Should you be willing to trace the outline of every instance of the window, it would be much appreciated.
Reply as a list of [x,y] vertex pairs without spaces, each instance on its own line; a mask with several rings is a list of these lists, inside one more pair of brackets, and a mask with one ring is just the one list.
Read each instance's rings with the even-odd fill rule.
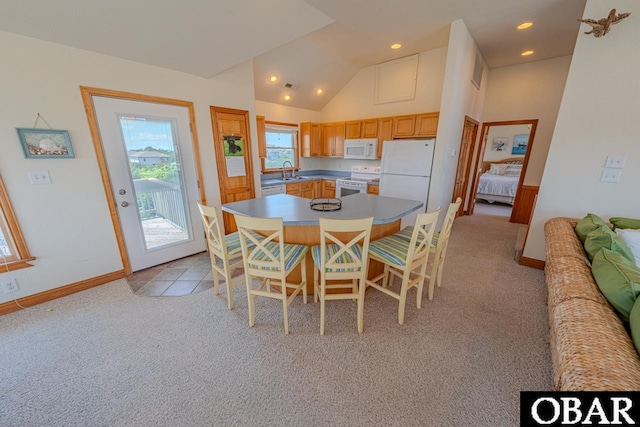
[[30,255],[16,218],[12,208],[4,185],[0,176],[0,274],[4,272],[32,266],[26,262],[36,259]]
[[281,169],[284,162],[290,161],[294,168],[298,167],[297,161],[298,157],[297,152],[297,141],[298,129],[296,125],[278,124],[266,122],[266,156],[264,159],[263,170]]

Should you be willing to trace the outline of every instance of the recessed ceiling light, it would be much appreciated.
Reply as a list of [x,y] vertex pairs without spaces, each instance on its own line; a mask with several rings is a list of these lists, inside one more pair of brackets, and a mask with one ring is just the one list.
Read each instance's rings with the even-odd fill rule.
[[531,22],[524,22],[517,26],[518,31],[519,30],[523,30],[529,28],[533,26],[533,23]]
[[320,95],[321,94],[323,93],[323,89],[319,88],[316,90],[316,94]]
[[535,52],[532,50],[528,50],[523,52],[520,54],[523,56],[528,56],[533,54]]
[[291,98],[292,97],[288,94],[287,94],[283,96],[283,98],[285,101],[289,101]]
[[400,48],[403,46],[399,43],[395,43],[391,45],[390,48],[395,50]]
[[271,82],[276,82],[278,79],[277,75],[273,74],[268,77],[268,80]]

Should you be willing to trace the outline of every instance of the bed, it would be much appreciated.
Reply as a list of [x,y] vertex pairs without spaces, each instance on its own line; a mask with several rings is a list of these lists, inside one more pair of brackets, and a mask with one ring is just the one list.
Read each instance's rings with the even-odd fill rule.
[[508,158],[499,161],[483,162],[482,171],[479,181],[476,198],[488,201],[489,203],[498,202],[505,203],[513,205],[521,173],[523,158]]

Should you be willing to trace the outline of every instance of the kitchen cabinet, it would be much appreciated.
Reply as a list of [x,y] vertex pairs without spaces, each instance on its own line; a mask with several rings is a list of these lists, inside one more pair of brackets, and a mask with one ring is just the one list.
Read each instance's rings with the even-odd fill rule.
[[408,115],[406,116],[399,116],[393,117],[393,127],[392,134],[393,138],[407,138],[415,136],[415,131],[416,115]]
[[314,182],[312,181],[307,181],[309,182],[304,182],[300,183],[301,185],[301,197],[312,199],[314,198]]
[[367,194],[373,194],[378,195],[379,193],[379,185],[376,185],[368,184],[367,189]]
[[323,183],[323,193],[322,197],[327,198],[335,198],[335,188],[336,184],[335,181],[331,180],[324,180]]
[[393,134],[393,118],[389,117],[387,118],[382,118],[378,120],[377,129],[378,127],[378,136],[377,157],[380,158],[382,157],[382,153],[384,141],[388,141],[392,140]]
[[323,181],[321,180],[315,180],[314,182],[313,180],[314,186],[314,198],[318,198],[323,197],[323,191],[322,193],[323,187]]
[[337,122],[333,123],[326,123],[322,125],[322,156],[343,157],[344,153],[345,126],[345,122]]
[[291,183],[286,185],[286,194],[292,195],[295,196],[302,197],[302,190],[301,183],[297,182],[299,183]]
[[362,133],[362,122],[358,120],[359,121],[347,121],[345,124],[345,139],[356,139],[361,137]]
[[435,137],[437,133],[437,130],[439,114],[437,113],[429,113],[425,114],[420,114],[416,116],[415,135],[417,137]]
[[362,120],[362,129],[361,138],[378,138],[378,119],[375,118],[373,119]]
[[361,120],[353,121],[347,121],[345,124],[345,139],[371,138],[376,138],[378,131],[378,119],[374,118],[372,119]]
[[318,123],[304,122],[299,125],[300,131],[300,155],[303,157],[316,157],[322,155],[322,146],[321,125]]

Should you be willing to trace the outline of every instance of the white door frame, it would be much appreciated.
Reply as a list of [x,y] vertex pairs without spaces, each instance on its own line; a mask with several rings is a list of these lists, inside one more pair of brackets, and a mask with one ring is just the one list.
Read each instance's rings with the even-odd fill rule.
[[113,189],[109,177],[107,165],[92,98],[94,96],[117,98],[128,100],[172,105],[186,107],[189,112],[189,119],[192,136],[193,151],[200,198],[201,203],[206,204],[205,193],[203,182],[198,140],[196,131],[194,106],[192,102],[125,92],[81,86],[80,89],[93,141],[101,177],[111,216],[115,234],[123,265],[124,274],[129,276],[132,272],[126,247]]

